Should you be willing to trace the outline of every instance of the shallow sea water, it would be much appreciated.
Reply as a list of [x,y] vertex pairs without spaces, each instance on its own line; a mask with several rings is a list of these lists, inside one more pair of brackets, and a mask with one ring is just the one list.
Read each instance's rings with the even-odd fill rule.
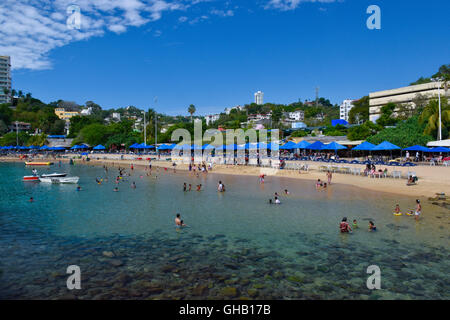
[[[82,191],[76,192],[76,185],[48,185],[21,181],[22,176],[32,172],[22,164],[0,164],[0,299],[231,299],[240,298],[263,299],[450,299],[450,284],[449,277],[450,211],[423,200],[423,217],[417,224],[412,216],[392,216],[392,210],[397,202],[403,210],[414,207],[414,198],[378,193],[344,185],[333,185],[326,191],[315,191],[314,182],[268,177],[264,185],[260,185],[257,177],[203,174],[198,178],[189,173],[155,170],[149,178],[143,169],[136,169],[118,185],[120,192],[113,192],[118,169],[110,166],[107,175],[101,166],[77,165],[54,165],[49,168],[38,168],[40,173],[62,171],[79,176]],[[68,265],[80,265],[82,289],[69,291],[66,286]],[[381,290],[370,290],[366,288],[367,268],[372,264],[381,268]],[[338,224],[344,215],[350,220],[357,219],[359,228],[351,234],[339,234]],[[174,228],[174,218],[178,211],[188,227],[181,230]],[[282,205],[269,205],[268,200],[276,191],[280,194]],[[220,179],[225,183],[227,192],[218,194],[215,187]],[[368,220],[374,220],[378,232],[367,232]],[[193,185],[191,192],[183,192],[183,181]],[[109,181],[97,186],[95,179],[106,176]],[[204,191],[197,192],[195,186],[201,183]],[[104,256],[104,251],[113,252],[113,257]],[[291,195],[284,195],[283,189],[288,189]],[[135,180],[137,189],[129,187]],[[27,202],[30,197],[35,199],[34,203]]]

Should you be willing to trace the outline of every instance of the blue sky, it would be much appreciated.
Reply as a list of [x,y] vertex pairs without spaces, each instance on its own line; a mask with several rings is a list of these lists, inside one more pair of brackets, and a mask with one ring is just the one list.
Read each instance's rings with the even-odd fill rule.
[[[13,87],[30,93],[46,102],[62,99],[81,103],[91,99],[106,109],[133,105],[140,108],[155,107],[154,96],[158,96],[157,111],[169,114],[187,114],[188,104],[195,104],[198,114],[217,113],[228,107],[252,102],[254,92],[261,89],[265,94],[265,102],[285,103],[314,98],[316,85],[320,87],[320,94],[336,104],[347,98],[358,98],[373,91],[394,88],[407,85],[421,76],[430,76],[443,64],[450,63],[449,22],[450,2],[446,0],[415,1],[381,0],[260,0],[256,1],[156,0],[71,0],[21,0],[17,1],[8,0],[0,6],[0,54],[12,55],[13,73]],[[79,4],[82,15],[81,30],[65,30],[66,8],[68,4]],[[366,26],[367,6],[377,4],[381,9],[381,30],[369,30]],[[8,18],[18,14],[24,19],[12,23]]]

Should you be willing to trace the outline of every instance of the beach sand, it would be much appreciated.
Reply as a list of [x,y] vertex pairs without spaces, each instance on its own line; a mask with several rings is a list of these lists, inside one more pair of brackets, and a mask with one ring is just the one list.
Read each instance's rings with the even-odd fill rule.
[[[391,173],[392,170],[401,171],[404,177],[408,171],[414,171],[419,179],[417,185],[407,186],[405,178],[398,179],[388,178],[369,178],[365,176],[361,176],[348,174],[333,173],[332,184],[346,184],[373,191],[386,192],[394,194],[429,198],[436,197],[436,193],[445,193],[448,197],[450,194],[450,167],[435,166],[395,167],[377,166],[377,170],[387,168]],[[322,181],[327,182],[326,172],[319,172],[319,166],[327,165],[319,162],[305,162],[301,162],[309,165],[310,170],[308,172],[295,170],[281,170],[249,166],[229,165],[214,165],[212,173],[217,174],[248,175],[256,178],[263,173],[269,176],[276,176],[289,178],[311,180],[311,184],[320,179]],[[127,160],[101,159],[91,155],[91,160],[87,162],[80,159],[75,159],[75,164],[83,164],[117,166],[121,166],[129,169],[132,163],[135,168],[142,167],[148,167],[148,161],[144,160]],[[152,167],[156,167],[167,168],[173,172],[172,162],[168,161],[158,161],[152,160]],[[17,158],[9,157],[2,157],[0,162],[25,162]],[[60,160],[64,162],[69,162],[68,158],[58,159],[49,158],[45,159],[40,157],[38,161],[45,160],[56,162]],[[188,170],[188,164],[177,164],[176,170]],[[356,167],[364,169],[364,165],[347,165],[345,166]]]

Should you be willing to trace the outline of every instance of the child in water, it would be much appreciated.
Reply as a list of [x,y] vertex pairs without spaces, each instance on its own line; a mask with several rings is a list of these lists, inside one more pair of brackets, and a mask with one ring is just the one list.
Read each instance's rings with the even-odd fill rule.
[[376,231],[376,227],[372,221],[369,221],[369,231]]
[[358,227],[357,221],[355,218],[353,221],[353,229],[357,229]]
[[275,204],[281,204],[281,203],[277,196],[275,198]]
[[399,204],[396,204],[396,206],[394,210],[395,215],[396,214],[399,214],[401,212],[400,209]]

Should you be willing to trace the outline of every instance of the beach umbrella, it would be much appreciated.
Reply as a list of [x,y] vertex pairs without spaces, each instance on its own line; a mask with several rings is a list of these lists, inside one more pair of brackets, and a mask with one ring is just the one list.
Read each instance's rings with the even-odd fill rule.
[[48,150],[57,151],[63,151],[66,149],[63,147],[51,147],[49,148],[48,149]]
[[100,144],[96,146],[92,149],[95,150],[104,150],[107,148]]
[[281,150],[289,150],[298,148],[296,146],[297,144],[292,141],[290,141],[288,142],[279,148]]
[[47,150],[48,148],[48,146],[44,145],[38,149],[41,150]]
[[418,145],[414,145],[416,146],[407,147],[409,148],[404,148],[403,151],[418,151],[427,152],[429,149],[425,147]]
[[321,150],[333,150],[337,152],[337,150],[347,149],[348,148],[335,142],[331,142],[330,144],[324,145],[322,146]]
[[237,150],[245,150],[246,149],[245,144],[241,144],[243,145],[237,145],[236,151]]
[[295,149],[304,149],[311,144],[308,141],[304,140],[300,142],[295,145]]
[[158,147],[157,148],[158,152],[160,150],[168,150],[168,146],[165,144],[163,144]]
[[366,141],[353,148],[352,151],[371,151],[375,146],[375,145],[369,142]]
[[373,148],[371,151],[378,151],[395,150],[400,150],[401,148],[387,141],[383,141],[383,142]]
[[429,149],[429,152],[442,152],[446,153],[450,152],[450,149],[445,147],[436,147],[432,149]]
[[191,150],[202,150],[202,146],[195,144],[194,143],[191,147]]
[[[79,146],[77,145],[75,145],[73,146],[69,149],[74,150],[78,149]],[[42,147],[41,148],[42,150]]]
[[322,142],[318,141],[315,142],[305,147],[304,149],[313,150],[321,150],[321,149],[324,144]]

